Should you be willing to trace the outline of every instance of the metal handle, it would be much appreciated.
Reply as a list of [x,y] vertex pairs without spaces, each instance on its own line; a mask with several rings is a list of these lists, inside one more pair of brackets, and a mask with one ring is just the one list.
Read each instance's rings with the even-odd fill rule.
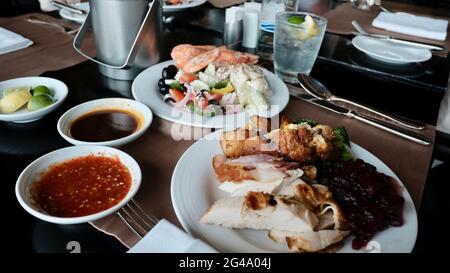
[[394,127],[394,126],[388,123],[378,120],[376,120],[368,116],[351,111],[346,115],[351,118],[354,118],[360,121],[378,128],[398,136],[419,144],[424,145],[431,145],[432,141],[426,137],[420,134],[406,130],[406,129]]
[[400,124],[405,127],[416,130],[422,130],[425,128],[425,124],[421,122],[409,121],[403,120],[384,113],[380,111],[374,109],[368,106],[339,97],[332,96],[329,100],[336,101],[340,101],[349,104],[353,105],[360,108],[377,115],[394,122]]
[[91,18],[90,16],[91,10],[87,15],[85,20],[81,26],[73,42],[73,46],[76,51],[83,56],[88,59],[101,65],[111,68],[117,69],[121,69],[126,67],[131,66],[137,53],[139,47],[142,41],[142,37],[141,33],[145,33],[145,26],[147,21],[154,6],[156,5],[156,8],[158,8],[159,2],[154,0],[149,3],[149,8],[140,27],[138,32],[128,53],[125,62],[121,65],[114,65],[108,64],[91,57],[84,53],[81,49],[81,45],[84,39],[87,29],[91,27]]

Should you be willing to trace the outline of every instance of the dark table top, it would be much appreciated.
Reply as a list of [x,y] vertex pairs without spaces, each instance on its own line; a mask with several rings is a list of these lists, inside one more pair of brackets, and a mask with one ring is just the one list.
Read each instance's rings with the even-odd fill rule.
[[[82,252],[123,252],[127,250],[115,239],[98,231],[87,224],[65,226],[45,223],[27,214],[16,201],[14,193],[15,181],[22,170],[34,159],[46,153],[70,145],[57,134],[56,123],[59,117],[68,109],[82,102],[103,97],[131,97],[131,82],[111,80],[100,75],[95,64],[90,62],[85,62],[78,65],[58,71],[48,72],[43,75],[64,81],[71,91],[68,97],[62,106],[41,120],[28,124],[19,124],[0,122],[0,171],[2,175],[2,181],[6,182],[6,188],[1,192],[10,214],[14,215],[13,222],[2,226],[4,238],[11,251],[44,252],[69,252],[66,245],[72,241],[80,242]],[[413,101],[399,110],[398,101],[386,103],[372,92],[376,91],[367,87],[368,77],[381,88],[385,90],[417,89],[418,95],[438,99],[445,90],[439,87],[445,77],[448,81],[448,59],[443,59],[426,65],[438,79],[434,81],[429,78],[430,84],[426,87],[426,74],[420,84],[411,77],[401,77],[392,72],[369,71],[369,68],[352,63],[353,58],[358,58],[348,46],[348,38],[327,34],[318,60],[311,74],[341,93],[370,105],[393,111],[392,112],[415,118],[417,110]],[[187,13],[168,24],[165,34],[166,49],[171,49],[174,45],[184,42],[200,44],[222,44],[222,34],[219,23],[223,21],[223,11],[206,6]],[[344,81],[346,88],[339,84],[342,80],[349,76],[352,82]],[[196,22],[202,23],[185,24],[186,20],[194,17]],[[422,103],[437,103],[432,99],[428,102],[422,98]],[[164,52],[165,58],[168,58],[168,52]],[[390,97],[398,99],[397,94]]]

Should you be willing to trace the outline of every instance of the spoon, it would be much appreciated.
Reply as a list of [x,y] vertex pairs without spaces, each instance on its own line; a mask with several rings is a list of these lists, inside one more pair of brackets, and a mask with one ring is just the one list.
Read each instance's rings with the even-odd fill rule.
[[319,99],[331,102],[338,101],[353,105],[360,108],[377,115],[382,117],[393,122],[401,125],[407,128],[417,130],[422,130],[425,128],[425,124],[421,122],[417,121],[409,120],[407,121],[384,113],[359,103],[335,96],[321,83],[317,80],[302,73],[298,74],[298,79],[302,87],[311,95]]

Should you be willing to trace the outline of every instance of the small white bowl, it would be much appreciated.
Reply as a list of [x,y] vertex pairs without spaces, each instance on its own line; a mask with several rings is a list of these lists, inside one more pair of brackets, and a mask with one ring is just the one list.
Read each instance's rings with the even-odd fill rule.
[[[126,144],[138,138],[147,130],[151,123],[153,118],[152,111],[145,105],[135,100],[120,98],[106,98],[104,99],[99,99],[86,102],[72,108],[63,114],[58,121],[57,126],[57,130],[62,137],[73,145],[96,145],[116,147]],[[109,141],[95,142],[90,142],[78,140],[73,138],[70,133],[70,128],[73,122],[80,117],[86,114],[94,111],[109,110],[111,109],[117,109],[129,112],[135,115],[138,119],[138,129],[133,133],[125,137]]]
[[[132,157],[125,153],[114,148],[101,146],[70,146],[72,147],[63,148],[49,153],[37,159],[24,169],[17,180],[15,190],[17,199],[22,207],[33,216],[45,221],[58,224],[75,224],[84,223],[102,218],[115,212],[127,203],[137,192],[141,183],[141,170],[138,164]],[[129,191],[125,197],[116,205],[106,210],[90,215],[78,217],[58,217],[47,214],[33,204],[31,200],[30,185],[38,179],[40,175],[48,169],[51,165],[79,157],[89,155],[98,155],[112,157],[118,157],[121,163],[127,167],[131,175],[131,186]]]
[[29,86],[34,87],[40,85],[44,85],[48,87],[53,93],[53,97],[55,100],[55,102],[48,106],[44,108],[34,111],[28,111],[25,106],[13,113],[5,114],[0,114],[0,120],[6,121],[10,121],[18,123],[26,123],[34,121],[40,119],[60,106],[68,95],[68,88],[66,84],[56,79],[45,77],[23,77],[0,82],[0,100],[3,96],[3,91],[8,88],[25,86]]

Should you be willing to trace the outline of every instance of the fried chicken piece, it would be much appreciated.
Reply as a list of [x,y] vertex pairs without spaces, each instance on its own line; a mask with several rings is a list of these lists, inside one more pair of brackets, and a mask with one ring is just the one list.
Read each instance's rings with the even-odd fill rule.
[[246,155],[250,155],[260,153],[284,157],[291,160],[304,164],[312,163],[318,158],[323,159],[327,159],[332,155],[334,150],[336,150],[334,145],[335,135],[331,127],[326,125],[319,125],[312,127],[307,124],[293,124],[287,117],[281,116],[280,129],[273,129],[270,120],[263,118],[254,116],[246,126],[237,130],[223,133],[220,142],[225,155],[232,158]]
[[309,147],[312,140],[312,136],[310,132],[305,128],[300,128],[296,130],[290,129],[280,129],[278,139],[278,151],[283,155],[287,157],[292,160],[300,162],[308,162],[312,161],[313,157],[313,148]]
[[257,154],[263,154],[276,155],[277,153],[275,149],[269,147],[268,141],[263,139],[257,131],[252,131],[245,129],[238,129],[238,130],[223,132],[221,136],[220,143],[222,149],[224,153],[227,157],[233,158],[241,156]]

